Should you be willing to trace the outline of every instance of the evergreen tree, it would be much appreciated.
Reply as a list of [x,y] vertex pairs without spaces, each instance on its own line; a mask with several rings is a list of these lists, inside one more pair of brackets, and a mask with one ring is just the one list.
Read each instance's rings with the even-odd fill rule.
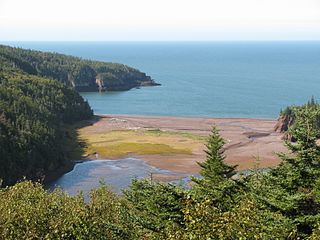
[[152,234],[157,239],[166,239],[171,238],[173,232],[183,227],[184,223],[183,204],[185,196],[185,192],[182,188],[172,184],[155,182],[147,180],[133,180],[129,189],[124,191],[126,198],[132,205],[133,212],[135,216],[135,223],[142,229],[145,234]]
[[298,232],[298,236],[303,237],[310,235],[320,220],[320,207],[319,203],[316,199],[316,183],[320,176],[320,149],[316,142],[319,130],[316,124],[316,119],[320,116],[318,111],[310,107],[295,109],[296,123],[289,129],[290,133],[296,139],[295,143],[287,143],[288,149],[292,152],[289,154],[279,154],[283,162],[278,167],[263,176],[261,180],[261,185],[255,189],[254,193],[263,204],[273,211],[278,211],[290,219],[297,226]]
[[237,174],[235,170],[237,166],[230,166],[224,163],[225,157],[222,152],[224,152],[223,147],[225,143],[224,139],[220,136],[218,131],[216,127],[212,127],[211,134],[208,139],[206,146],[207,149],[205,150],[206,156],[206,161],[202,162],[197,162],[201,168],[200,174],[206,182],[210,182],[213,185],[217,184],[226,179],[230,179],[233,175]]
[[200,172],[201,178],[193,178],[193,181],[197,184],[193,187],[194,197],[199,199],[199,201],[204,201],[205,198],[207,202],[210,201],[213,206],[218,208],[223,211],[230,209],[235,202],[237,202],[241,194],[239,194],[242,185],[240,181],[232,178],[236,173],[236,166],[230,166],[224,163],[225,156],[223,154],[224,150],[223,149],[225,142],[219,133],[216,127],[213,127],[211,134],[208,139],[205,152],[206,152],[206,159],[203,163],[198,163],[201,168]]

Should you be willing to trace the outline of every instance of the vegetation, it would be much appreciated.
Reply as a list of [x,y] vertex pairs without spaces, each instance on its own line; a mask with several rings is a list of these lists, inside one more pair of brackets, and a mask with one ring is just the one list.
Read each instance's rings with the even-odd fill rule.
[[[286,109],[280,111],[280,114],[279,121],[276,127],[280,132],[284,132],[285,134],[285,139],[293,141],[296,141],[288,131],[290,127],[295,128],[296,121],[297,115],[304,111],[307,111],[312,113],[312,115],[308,116],[311,118],[314,123],[316,128],[320,130],[320,104],[316,101],[314,97],[312,97],[307,103],[301,106],[289,106],[285,108]],[[317,133],[319,133],[317,137],[320,138],[320,131]]]
[[86,142],[85,155],[90,156],[94,155],[94,153],[98,153],[99,157],[104,158],[119,158],[124,157],[131,153],[134,153],[138,155],[155,154],[161,155],[186,154],[193,155],[193,151],[202,147],[205,142],[206,137],[195,134],[180,132],[176,132],[156,130],[146,130],[142,129],[132,130],[114,130],[106,133],[98,131],[102,128],[89,126],[79,130],[79,137]]
[[92,111],[89,106],[78,93],[71,89],[56,81],[24,73],[15,69],[3,68],[0,74],[0,163],[0,179],[2,179],[4,185],[12,184],[24,177],[31,179],[37,179],[42,178],[46,174],[70,165],[69,159],[73,156],[77,146],[75,143],[76,134],[67,126],[80,120],[87,119],[92,116]]
[[120,64],[110,63],[88,60],[56,53],[43,52],[18,48],[13,48],[8,46],[0,45],[0,56],[1,68],[14,68],[29,74],[55,79],[69,86],[74,87],[79,91],[95,91],[107,89],[108,90],[127,90],[138,86],[153,85],[157,85],[150,77],[136,69]]
[[73,88],[80,90],[96,90],[104,85],[110,90],[130,89],[132,87],[147,83],[154,84],[152,80],[143,73],[124,65],[86,60],[60,54],[21,49],[0,45],[0,165],[0,180],[4,186],[12,184],[24,177],[28,179],[40,179],[44,176],[62,169],[71,167],[70,159],[82,157],[81,150],[77,142],[77,133],[69,126],[79,121],[90,118],[93,114],[88,104]]
[[[172,184],[155,182],[151,180],[133,180],[131,186],[120,196],[113,193],[104,185],[92,191],[88,202],[80,195],[71,197],[59,190],[48,192],[39,183],[24,181],[12,185],[25,176],[29,179],[38,179],[47,174],[67,165],[77,146],[69,143],[75,141],[76,134],[69,126],[81,120],[90,118],[92,114],[90,107],[75,90],[54,79],[64,82],[65,77],[80,82],[96,74],[98,63],[92,67],[90,62],[75,58],[73,62],[63,55],[49,54],[5,47],[0,47],[0,165],[0,177],[5,188],[0,189],[0,239],[319,239],[320,229],[320,148],[317,142],[320,135],[320,106],[313,100],[301,107],[291,107],[281,114],[293,116],[293,124],[288,125],[288,133],[296,142],[286,142],[290,154],[278,154],[283,163],[267,172],[258,172],[248,176],[236,176],[236,166],[229,166],[224,163],[224,141],[219,135],[218,131],[215,127],[207,141],[206,160],[199,164],[201,177],[192,179],[191,187],[187,189]],[[174,144],[181,144],[178,140],[182,138],[190,144],[200,140],[192,136],[155,131],[135,132],[138,141],[128,142],[121,138],[113,148],[117,153],[130,148],[135,150],[143,147],[144,152],[153,153],[155,148],[166,152],[177,151],[189,153],[188,149],[173,148],[163,143],[145,145],[140,136],[161,139],[165,142],[175,137]],[[97,145],[113,137],[112,131],[109,136],[95,136]],[[78,72],[74,73],[69,69],[75,69],[83,63],[87,63]],[[124,131],[123,135],[132,136],[132,131]]]
[[318,129],[314,118],[315,114],[314,109],[304,108],[295,113],[295,126],[290,128],[290,132],[296,139],[296,143],[286,142],[291,154],[278,154],[283,163],[268,172],[260,172],[247,176],[236,176],[235,166],[229,166],[224,163],[223,147],[224,141],[219,135],[217,129],[213,128],[207,144],[206,161],[199,163],[201,169],[200,173],[201,177],[193,179],[192,187],[188,189],[170,184],[154,182],[150,180],[133,180],[130,188],[124,191],[124,195],[118,196],[109,191],[106,186],[102,186],[98,189],[92,191],[90,201],[85,203],[82,196],[70,197],[58,190],[50,193],[44,191],[40,184],[28,182],[22,182],[10,187],[0,190],[0,238],[5,239],[319,239],[320,227],[320,147],[316,144]]

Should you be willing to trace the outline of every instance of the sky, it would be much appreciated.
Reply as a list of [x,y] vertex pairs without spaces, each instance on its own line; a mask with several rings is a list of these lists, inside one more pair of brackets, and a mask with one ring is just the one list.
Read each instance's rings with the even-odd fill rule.
[[261,40],[320,40],[320,0],[0,0],[0,41],[208,41]]

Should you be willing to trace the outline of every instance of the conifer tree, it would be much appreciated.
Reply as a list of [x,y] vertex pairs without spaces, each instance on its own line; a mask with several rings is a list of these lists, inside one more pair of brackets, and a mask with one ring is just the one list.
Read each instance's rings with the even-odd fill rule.
[[316,183],[320,176],[320,148],[316,142],[319,130],[316,124],[316,120],[320,116],[320,112],[315,108],[305,105],[304,107],[295,109],[295,124],[289,129],[290,133],[296,139],[295,143],[288,142],[287,145],[291,153],[287,154],[279,154],[283,162],[279,166],[263,177],[261,188],[257,188],[255,193],[269,209],[280,212],[294,223],[297,228],[299,237],[305,237],[311,234],[313,230],[317,225],[320,220],[320,205],[316,195]]
[[230,166],[224,163],[225,156],[223,154],[224,150],[223,149],[225,142],[219,134],[219,132],[216,127],[213,127],[210,135],[208,139],[205,152],[206,154],[206,159],[203,163],[198,163],[201,168],[200,174],[202,178],[194,178],[193,180],[196,184],[193,188],[195,198],[199,198],[200,201],[206,200],[211,202],[212,205],[223,211],[226,211],[231,208],[234,203],[238,201],[241,194],[241,187],[240,181],[232,178],[236,173],[236,166]]
[[230,166],[224,163],[225,157],[222,152],[224,152],[223,147],[225,143],[224,139],[219,135],[219,132],[216,127],[213,127],[207,143],[205,152],[206,154],[206,161],[198,163],[201,168],[200,174],[204,180],[213,184],[217,184],[224,180],[232,177],[236,172],[236,166]]

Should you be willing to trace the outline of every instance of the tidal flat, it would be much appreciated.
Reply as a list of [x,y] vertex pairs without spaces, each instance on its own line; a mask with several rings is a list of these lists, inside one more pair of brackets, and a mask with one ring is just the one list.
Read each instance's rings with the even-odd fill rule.
[[[81,140],[85,142],[84,158],[89,160],[104,159],[116,160],[131,157],[140,159],[152,166],[162,169],[180,173],[198,174],[199,168],[197,162],[201,162],[205,160],[205,146],[206,140],[211,130],[212,126],[216,126],[220,131],[220,133],[226,142],[225,149],[226,162],[233,165],[238,165],[238,170],[272,167],[281,162],[275,153],[282,152],[286,152],[282,139],[282,134],[274,132],[275,120],[235,118],[193,118],[171,117],[130,116],[122,115],[100,115],[87,126],[78,129],[78,133]],[[165,179],[165,176],[158,176],[159,179]]]

